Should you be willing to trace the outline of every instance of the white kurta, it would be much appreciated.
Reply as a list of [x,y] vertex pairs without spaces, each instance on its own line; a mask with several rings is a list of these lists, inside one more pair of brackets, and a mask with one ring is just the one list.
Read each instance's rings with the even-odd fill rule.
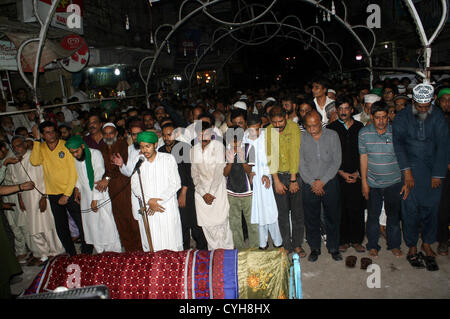
[[128,154],[127,163],[124,163],[119,169],[122,174],[128,177],[130,177],[137,162],[139,158],[140,154],[140,148],[136,149],[133,144],[128,146]]
[[[26,213],[22,211],[19,207],[19,203],[17,194],[15,192],[14,194],[2,196],[4,203],[11,203],[15,205],[9,210],[5,210],[4,212],[10,225],[14,225],[16,227],[23,227],[27,225],[26,217]],[[2,185],[17,185],[16,181],[14,179],[14,173],[15,167],[20,165],[20,163],[15,163],[17,164],[12,164],[8,165],[5,173],[5,177]],[[5,158],[16,157],[14,153],[10,149]]]
[[[31,237],[31,249],[35,257],[52,256],[58,255],[65,252],[64,248],[57,234],[54,219],[48,199],[47,200],[47,206],[44,212],[40,212],[39,202],[41,198],[41,194],[35,189],[21,192],[21,196],[26,210],[25,212],[27,228]],[[28,150],[24,155],[21,162],[14,165],[12,169],[13,179],[16,184],[20,184],[29,181],[30,179],[34,182],[37,189],[44,193],[46,192],[44,180],[44,174],[42,166],[33,166],[30,162],[31,150]]]
[[267,162],[266,149],[266,144],[265,131],[261,130],[260,136],[254,140],[248,139],[248,133],[246,132],[244,136],[244,142],[254,146],[255,154],[255,164],[252,169],[255,174],[253,178],[253,193],[252,202],[251,223],[254,224],[265,225],[272,224],[278,221],[278,211],[272,187],[266,188],[262,183],[262,178],[264,175],[268,176],[272,185],[272,180]]
[[[40,213],[39,203],[41,196],[39,192],[34,188],[33,190],[21,192],[21,196],[26,209],[26,220],[29,232],[33,235],[40,233],[46,233],[55,230],[54,218],[51,211],[50,204],[47,199],[47,208],[44,212]],[[17,163],[12,168],[13,179],[16,184],[20,184],[29,181],[30,179],[34,182],[36,187],[42,192],[45,193],[44,173],[42,166],[33,166],[30,162],[31,150],[28,150],[24,155],[21,162],[23,164]],[[28,172],[29,178],[27,175]]]
[[[191,150],[191,172],[195,189],[195,200],[198,226],[215,226],[228,223],[229,211],[229,206],[226,187],[226,179],[223,173],[225,165],[225,149],[222,143],[212,139],[203,152],[201,143],[197,143]],[[202,196],[208,193],[216,197],[211,205],[206,204]]]
[[[156,156],[151,163],[147,160],[143,162],[140,168],[143,191],[147,209],[148,209],[148,201],[152,198],[162,198],[158,203],[165,208],[164,212],[156,212],[154,215],[148,216],[148,222],[150,226],[151,238],[154,252],[166,249],[174,251],[183,251],[182,229],[177,197],[177,192],[181,187],[181,180],[178,171],[178,167],[175,158],[170,154],[157,152]],[[133,214],[136,220],[138,220],[141,235],[141,239],[144,251],[149,251],[149,246],[143,220],[137,209],[135,203],[133,203]],[[139,176],[136,172],[131,178],[131,189],[134,196],[138,198],[142,198]]]
[[[98,253],[107,251],[122,252],[119,235],[114,219],[108,191],[100,192],[94,187],[92,191],[90,188],[85,161],[74,160],[78,177],[76,185],[80,192],[81,196],[80,204],[84,235],[85,240],[87,244],[92,244]],[[101,152],[95,149],[90,149],[95,182],[100,181],[105,173],[104,161]],[[97,207],[101,206],[96,213],[91,210],[91,204],[92,200],[97,200]]]

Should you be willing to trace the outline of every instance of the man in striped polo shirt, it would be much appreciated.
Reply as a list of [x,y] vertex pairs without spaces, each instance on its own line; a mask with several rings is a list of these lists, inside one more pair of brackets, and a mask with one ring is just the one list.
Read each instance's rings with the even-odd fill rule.
[[401,184],[401,173],[393,147],[392,128],[388,120],[388,106],[383,102],[379,101],[372,105],[371,113],[372,123],[361,129],[358,136],[359,142],[360,166],[363,196],[368,200],[368,216],[366,228],[368,243],[366,247],[369,251],[370,256],[377,257],[381,247],[378,244],[380,230],[379,223],[379,219],[382,207],[384,201],[387,218],[387,247],[397,258],[402,255],[400,248],[401,241],[400,220],[401,199],[400,194],[403,194],[403,201],[408,195],[408,190],[406,186]]

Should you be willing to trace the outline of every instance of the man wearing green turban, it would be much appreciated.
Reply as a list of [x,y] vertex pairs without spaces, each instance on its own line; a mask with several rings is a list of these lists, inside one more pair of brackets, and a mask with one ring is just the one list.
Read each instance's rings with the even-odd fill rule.
[[370,93],[373,94],[375,94],[381,97],[383,96],[383,88],[377,87],[376,87],[372,89]]
[[[157,152],[158,136],[153,132],[149,131],[145,131],[138,134],[137,138],[144,160],[140,168],[139,174],[132,175],[131,180],[131,186],[132,194],[140,200],[145,200],[148,216],[143,216],[135,209],[132,211],[135,218],[139,223],[143,251],[149,251],[150,247],[144,225],[143,218],[147,218],[150,229],[150,233],[153,251],[157,251],[166,249],[176,251],[182,251],[183,247],[181,221],[178,205],[177,192],[181,187],[181,180],[178,171],[178,166],[174,156],[170,154]],[[142,182],[142,191],[140,182]]]
[[75,190],[75,199],[80,205],[82,213],[82,221],[86,243],[93,244],[98,254],[107,251],[122,252],[119,236],[113,216],[110,198],[108,192],[100,192],[94,186],[95,182],[101,180],[105,170],[103,157],[100,151],[88,147],[80,136],[75,135],[68,139],[65,145],[76,160],[75,163],[78,177]]

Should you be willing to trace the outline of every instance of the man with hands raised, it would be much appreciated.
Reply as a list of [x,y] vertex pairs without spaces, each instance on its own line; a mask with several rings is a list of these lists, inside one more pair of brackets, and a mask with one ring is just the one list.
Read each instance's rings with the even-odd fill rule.
[[139,223],[143,251],[149,251],[150,247],[144,225],[143,218],[148,218],[152,244],[154,252],[167,249],[174,251],[183,251],[183,245],[180,215],[178,207],[177,192],[181,187],[181,181],[179,176],[177,163],[174,156],[170,154],[157,152],[158,137],[153,131],[139,133],[137,139],[142,153],[145,159],[140,167],[140,171],[142,186],[142,191],[138,173],[131,176],[131,188],[133,195],[146,202],[147,211],[145,212],[148,216],[138,214],[137,210],[133,210],[134,217]]

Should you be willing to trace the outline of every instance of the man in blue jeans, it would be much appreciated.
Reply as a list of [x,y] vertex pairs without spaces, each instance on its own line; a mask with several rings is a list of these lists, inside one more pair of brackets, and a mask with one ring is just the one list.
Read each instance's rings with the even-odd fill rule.
[[401,193],[404,201],[408,195],[408,188],[401,183],[401,173],[394,150],[392,132],[392,128],[388,120],[388,108],[385,102],[379,101],[373,104],[371,111],[372,124],[361,129],[358,136],[358,142],[360,157],[360,165],[362,188],[363,195],[368,201],[368,217],[366,227],[366,232],[368,240],[367,248],[371,257],[378,257],[378,252],[381,248],[378,244],[380,231],[379,222],[383,201],[384,201],[387,218],[387,249],[391,251],[397,257],[401,257],[402,253],[400,249],[401,239],[400,221],[401,199]]

